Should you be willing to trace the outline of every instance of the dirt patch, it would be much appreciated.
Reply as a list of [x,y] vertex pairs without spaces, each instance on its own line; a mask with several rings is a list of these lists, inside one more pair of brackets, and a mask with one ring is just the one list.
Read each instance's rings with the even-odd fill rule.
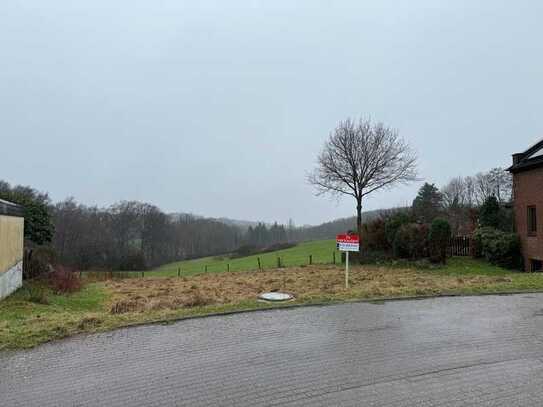
[[344,273],[341,268],[332,266],[306,266],[306,267],[270,270],[262,272],[245,272],[214,274],[206,274],[189,277],[127,279],[106,282],[106,287],[113,294],[109,312],[116,314],[154,310],[170,310],[210,305],[237,303],[248,299],[253,300],[261,293],[267,291],[282,291],[291,293],[301,301],[326,296],[332,298],[347,298],[354,297],[363,298],[389,296],[422,295],[456,291],[468,288],[479,288],[498,283],[509,283],[510,279],[501,277],[474,276],[461,278],[405,269],[392,269],[381,267],[354,267],[350,273],[351,290],[344,289]]

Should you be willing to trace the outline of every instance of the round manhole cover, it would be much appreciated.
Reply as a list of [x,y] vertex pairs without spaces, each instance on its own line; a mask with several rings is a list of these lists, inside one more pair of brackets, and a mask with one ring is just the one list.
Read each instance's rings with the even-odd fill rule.
[[276,301],[274,302],[281,301],[287,301],[292,299],[293,297],[291,294],[278,292],[269,292],[258,295],[258,298],[263,300],[270,301]]

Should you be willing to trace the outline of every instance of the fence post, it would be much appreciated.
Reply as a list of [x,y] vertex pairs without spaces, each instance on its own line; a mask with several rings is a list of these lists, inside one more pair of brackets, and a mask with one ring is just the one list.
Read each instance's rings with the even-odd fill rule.
[[333,255],[333,263],[335,266],[336,262],[336,253],[334,250]]
[[179,266],[178,268],[178,273],[177,274],[179,278],[181,273],[181,269]]
[[230,265],[231,264],[227,263],[227,272],[230,272]]
[[207,274],[208,268],[208,266],[206,265],[205,265],[204,270]]
[[144,271],[141,272],[141,277],[144,278]]
[[260,257],[257,257],[258,265],[258,269],[261,271],[262,270]]
[[277,268],[280,268],[281,266],[280,257],[277,257]]
[[312,265],[312,256],[310,253],[309,258],[309,265]]

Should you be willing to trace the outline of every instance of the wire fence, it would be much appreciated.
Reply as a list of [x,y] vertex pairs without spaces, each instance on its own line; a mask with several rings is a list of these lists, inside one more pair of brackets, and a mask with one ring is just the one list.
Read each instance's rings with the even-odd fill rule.
[[303,267],[320,264],[321,265],[331,265],[341,263],[341,255],[337,251],[333,251],[326,254],[321,253],[300,255],[298,254],[289,254],[278,256],[262,255],[264,256],[251,256],[247,258],[232,259],[220,261],[206,261],[188,262],[184,265],[173,266],[165,270],[133,271],[83,271],[79,273],[81,278],[100,281],[116,279],[156,277],[181,277],[187,275],[206,273],[237,272],[242,271],[260,271],[290,267]]
[[[155,277],[180,277],[205,273],[215,273],[249,271],[260,271],[290,267],[304,267],[314,265],[330,265],[341,264],[343,260],[340,252],[336,251],[326,252],[320,251],[312,254],[302,253],[287,253],[280,255],[265,254],[239,258],[217,257],[191,261],[156,270],[142,271],[88,271],[80,272],[80,277],[100,281],[118,279]],[[448,251],[449,256],[470,256],[473,252],[473,238],[469,236],[455,236],[450,241]]]

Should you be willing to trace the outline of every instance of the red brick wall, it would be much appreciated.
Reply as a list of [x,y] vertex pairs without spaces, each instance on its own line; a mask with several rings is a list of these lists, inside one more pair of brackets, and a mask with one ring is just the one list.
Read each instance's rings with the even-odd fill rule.
[[[521,239],[526,271],[530,271],[530,259],[543,260],[543,168],[536,169],[518,173],[514,175],[514,203],[516,230]],[[527,207],[535,204],[537,213],[537,236],[528,236],[528,230]]]

